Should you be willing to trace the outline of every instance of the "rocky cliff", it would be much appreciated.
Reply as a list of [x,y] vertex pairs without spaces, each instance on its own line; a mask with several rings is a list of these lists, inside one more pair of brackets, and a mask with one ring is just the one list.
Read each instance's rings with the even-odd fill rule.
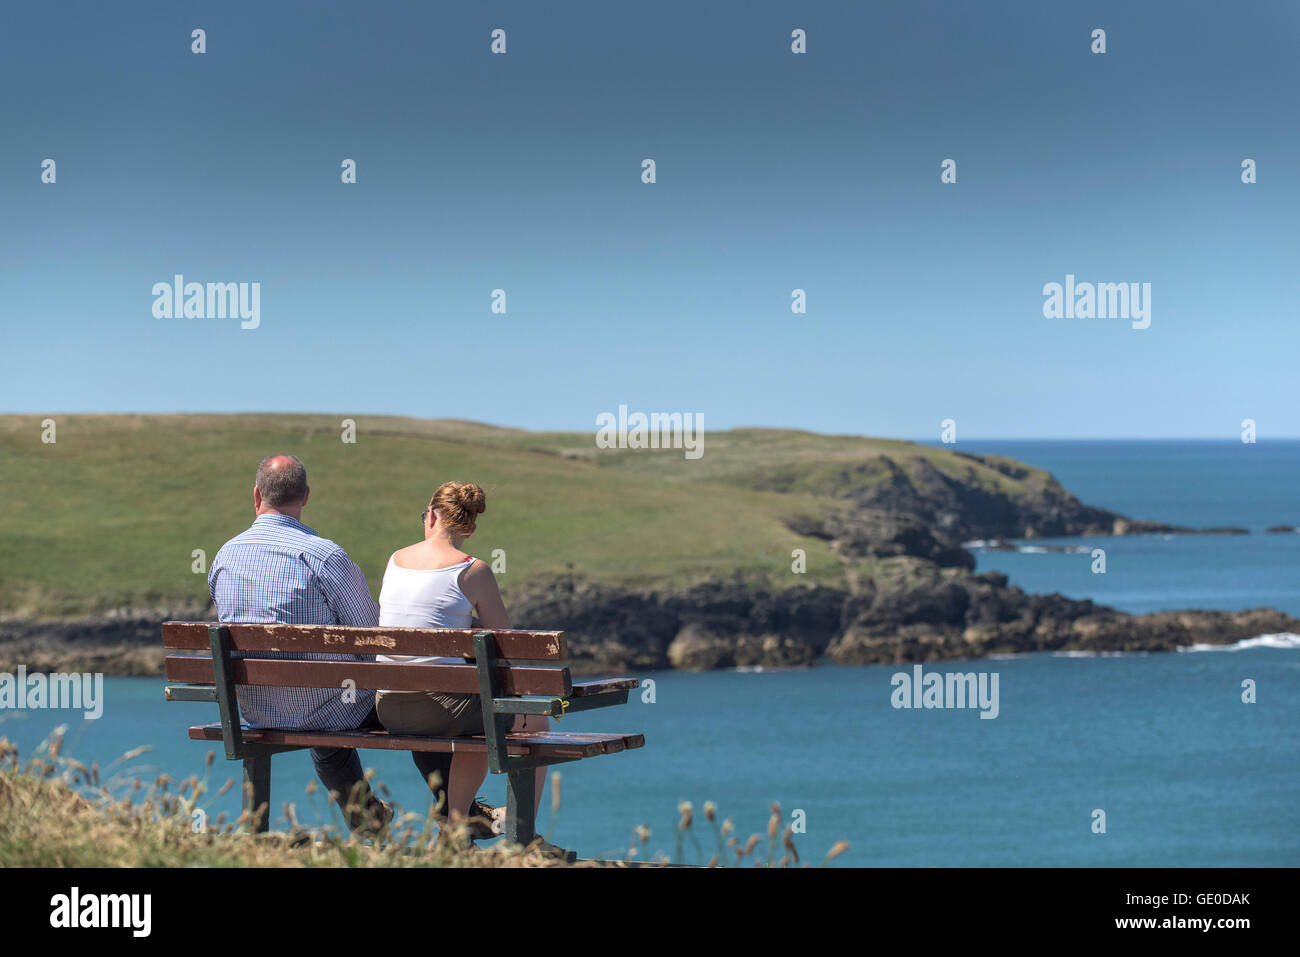
[[[953,452],[951,458],[934,460],[918,454],[896,455],[878,454],[822,471],[815,490],[852,504],[873,523],[880,514],[894,520],[909,519],[950,544],[981,539],[1198,533],[1241,534],[1244,528],[1193,528],[1133,519],[1108,510],[1084,505],[1049,473],[1000,456]],[[766,475],[739,475],[735,481],[752,487],[778,491],[800,487],[789,469],[777,469]]]
[[[1047,650],[1166,651],[1195,643],[1224,644],[1266,633],[1300,632],[1300,620],[1267,608],[1239,612],[1177,611],[1137,616],[1059,595],[1029,595],[995,571],[975,575],[973,557],[951,538],[910,517],[877,508],[846,506],[818,518],[791,518],[799,533],[827,539],[845,566],[844,588],[800,584],[795,574],[789,587],[759,587],[739,581],[706,581],[687,587],[638,589],[594,583],[572,576],[527,585],[509,592],[510,612],[517,627],[565,630],[569,636],[572,666],[578,672],[641,672],[665,668],[700,670],[735,667],[787,667],[808,665],[823,658],[842,664],[921,662]],[[118,612],[102,617],[55,622],[0,618],[0,672],[25,664],[29,670],[98,671],[113,674],[160,674],[159,622],[171,618],[212,618],[211,608],[176,607]],[[1081,521],[1097,512],[1067,503],[1052,521]],[[1038,527],[1057,528],[1032,511],[1008,522],[1030,515]]]

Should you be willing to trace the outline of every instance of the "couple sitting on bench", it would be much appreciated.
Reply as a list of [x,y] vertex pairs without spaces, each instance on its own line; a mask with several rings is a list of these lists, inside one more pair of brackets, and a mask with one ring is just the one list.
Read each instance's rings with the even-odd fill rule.
[[[209,576],[210,593],[221,622],[269,623],[469,629],[475,621],[487,630],[511,628],[492,569],[460,550],[463,541],[475,531],[477,515],[485,511],[485,495],[478,485],[447,482],[438,488],[423,514],[424,540],[396,551],[387,562],[378,607],[371,597],[364,574],[339,545],[320,537],[300,519],[309,496],[305,466],[295,456],[279,455],[266,458],[258,467],[253,494],[256,517],[251,527],[225,544],[214,559]],[[382,728],[394,734],[445,736],[484,734],[479,695],[435,692],[241,686],[237,687],[238,706],[249,727],[328,731]],[[468,819],[472,838],[494,837],[505,809],[489,807],[475,797],[488,772],[488,757],[483,751],[411,752],[416,766],[434,791],[443,816]],[[381,826],[393,817],[391,808],[368,789],[355,748],[311,748],[316,774],[342,807],[357,798],[358,812],[345,816],[351,828]],[[373,660],[364,656],[264,652],[257,656],[342,661]],[[545,731],[550,725],[545,715],[516,716],[513,731]],[[464,659],[381,655],[378,660],[464,664]],[[534,815],[544,785],[545,767],[536,768]]]

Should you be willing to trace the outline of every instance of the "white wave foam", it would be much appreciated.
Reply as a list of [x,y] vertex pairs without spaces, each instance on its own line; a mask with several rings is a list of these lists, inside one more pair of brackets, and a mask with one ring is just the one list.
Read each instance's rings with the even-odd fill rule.
[[1135,656],[1150,654],[1144,651],[1130,652],[1111,650],[1101,651],[1079,650],[1064,650],[1053,652],[1053,657],[1072,658],[1101,658]]
[[1019,544],[997,539],[977,539],[961,543],[965,549],[984,550],[1013,551],[1022,554],[1038,554],[1061,553],[1074,554],[1090,552],[1090,547],[1075,544],[1046,546]]
[[1179,652],[1236,651],[1259,648],[1300,649],[1300,635],[1292,633],[1280,633],[1278,634],[1267,634],[1225,645],[1200,643],[1178,648]]

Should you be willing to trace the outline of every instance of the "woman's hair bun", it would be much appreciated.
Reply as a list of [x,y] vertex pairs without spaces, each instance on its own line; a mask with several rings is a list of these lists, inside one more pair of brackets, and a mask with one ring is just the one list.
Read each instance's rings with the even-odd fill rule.
[[486,511],[485,492],[478,484],[447,482],[440,486],[430,500],[429,507],[437,511],[447,528],[464,536],[471,534],[476,529],[476,516]]
[[457,486],[455,490],[456,499],[462,509],[475,515],[483,513],[486,508],[484,491],[478,484],[468,483]]

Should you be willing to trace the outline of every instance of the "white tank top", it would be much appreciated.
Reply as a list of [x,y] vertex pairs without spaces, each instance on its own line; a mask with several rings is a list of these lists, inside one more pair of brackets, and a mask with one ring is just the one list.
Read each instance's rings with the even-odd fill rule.
[[[472,556],[453,566],[436,569],[408,569],[397,565],[391,556],[381,585],[379,626],[470,629],[474,610],[472,603],[460,588],[459,577],[473,562]],[[413,663],[444,663],[463,664],[465,659],[458,657],[411,656],[380,656],[376,660]]]

